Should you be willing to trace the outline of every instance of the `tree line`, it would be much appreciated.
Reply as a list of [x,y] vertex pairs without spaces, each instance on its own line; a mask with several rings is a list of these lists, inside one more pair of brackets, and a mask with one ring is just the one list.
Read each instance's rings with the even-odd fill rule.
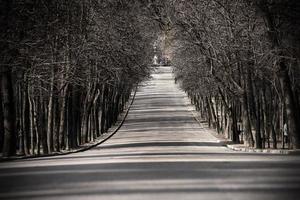
[[117,120],[119,115],[124,109],[131,93],[139,82],[148,77],[150,72],[149,64],[153,55],[151,43],[153,42],[155,26],[152,20],[146,16],[147,10],[142,1],[108,0],[55,0],[51,1],[31,0],[5,0],[0,5],[1,14],[0,19],[1,28],[0,35],[0,67],[1,85],[0,94],[0,148],[4,156],[9,156],[17,154],[30,155],[48,154],[55,152],[77,148],[83,144],[94,140],[109,129]]
[[300,25],[300,3],[296,0],[191,0],[187,1],[175,0],[160,1],[156,0],[64,0],[60,1],[24,0],[4,0],[0,5],[0,47],[0,95],[0,149],[5,157],[17,153],[26,155],[43,154],[76,148],[84,143],[92,141],[105,132],[116,122],[119,113],[123,111],[132,91],[137,84],[149,76],[150,71],[149,64],[153,56],[153,42],[158,39],[156,34],[164,33],[163,55],[171,59],[174,66],[175,79],[188,94],[202,117],[221,134],[235,142],[243,142],[251,147],[262,148],[277,148],[288,144],[283,141],[283,131],[286,126],[291,148],[300,148],[300,97],[299,93]]
[[[170,0],[161,5],[166,8],[161,12],[161,22],[164,26],[165,33],[169,39],[169,50],[177,80],[190,97],[192,102],[203,118],[220,133],[237,143],[242,142],[251,147],[262,148],[276,148],[281,147],[300,148],[300,73],[299,65],[300,57],[300,2],[296,0],[211,0],[192,0],[188,1]],[[284,129],[287,129],[289,143],[283,140]]]

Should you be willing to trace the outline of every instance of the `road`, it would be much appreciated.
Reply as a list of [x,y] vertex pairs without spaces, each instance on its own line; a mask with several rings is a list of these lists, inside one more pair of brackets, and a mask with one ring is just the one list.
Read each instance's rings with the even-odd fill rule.
[[216,199],[241,200],[266,199],[299,199],[300,191],[300,157],[295,155],[279,155],[242,153],[232,151],[221,145],[215,137],[210,134],[207,128],[195,121],[189,107],[184,94],[174,83],[170,67],[160,67],[153,75],[152,79],[140,87],[126,121],[116,135],[101,145],[91,150],[70,155],[22,160],[0,163],[0,199],[67,199],[74,200],[79,199],[128,200],[142,199],[161,200],[190,199],[204,200]]

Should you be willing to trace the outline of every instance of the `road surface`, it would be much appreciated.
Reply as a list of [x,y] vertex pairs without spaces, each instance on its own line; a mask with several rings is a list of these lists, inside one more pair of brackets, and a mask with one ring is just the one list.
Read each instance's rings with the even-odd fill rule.
[[184,92],[178,89],[173,80],[170,67],[160,67],[153,75],[152,79],[139,88],[134,103],[122,128],[110,140],[95,148],[85,152],[68,155],[0,163],[0,199],[67,199],[74,200],[78,199],[129,200],[144,199],[158,200],[193,199],[202,200],[218,199],[238,200],[249,199],[276,199],[280,200],[293,199],[299,199],[300,191],[300,160],[299,156],[256,154],[234,152],[221,145],[216,138],[209,134],[206,127],[199,125],[194,119],[188,107]]

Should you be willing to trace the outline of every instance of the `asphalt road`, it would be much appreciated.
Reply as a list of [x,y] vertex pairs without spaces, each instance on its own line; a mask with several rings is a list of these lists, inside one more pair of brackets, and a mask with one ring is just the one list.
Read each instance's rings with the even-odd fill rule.
[[153,75],[153,79],[147,82],[138,90],[135,101],[124,124],[117,134],[100,146],[88,151],[69,155],[8,162],[0,164],[0,199],[68,199],[73,200],[80,199],[127,200],[144,199],[158,200],[191,199],[204,200],[217,199],[239,200],[246,199],[276,199],[280,200],[295,199],[300,199],[300,156],[292,155],[284,155],[256,154],[233,152],[220,144],[217,139],[210,134],[207,128],[200,125],[195,121],[189,107],[184,94],[174,83],[170,67],[161,67]]

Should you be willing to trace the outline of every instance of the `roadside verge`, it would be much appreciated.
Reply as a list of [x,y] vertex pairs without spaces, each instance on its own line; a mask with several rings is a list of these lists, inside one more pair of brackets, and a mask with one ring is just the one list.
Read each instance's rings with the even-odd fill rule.
[[258,153],[275,154],[284,154],[289,155],[287,154],[296,155],[294,154],[300,155],[300,150],[282,149],[259,149],[251,148],[247,147],[242,144],[229,144],[225,145],[230,149],[236,151],[252,153]]

